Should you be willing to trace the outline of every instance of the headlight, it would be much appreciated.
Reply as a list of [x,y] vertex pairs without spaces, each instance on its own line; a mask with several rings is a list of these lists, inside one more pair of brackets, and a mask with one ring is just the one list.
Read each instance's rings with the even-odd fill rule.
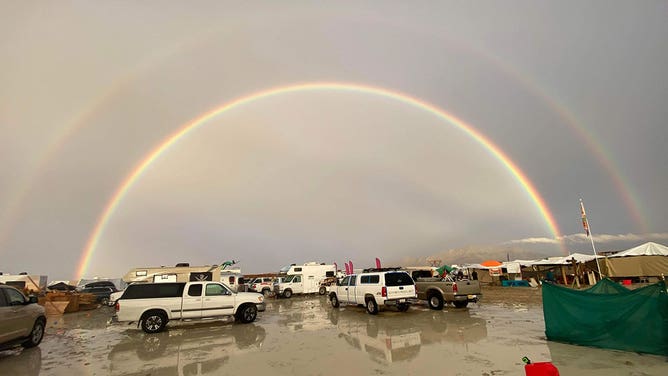
[[258,298],[259,302],[263,302],[264,298],[263,296],[259,296]]

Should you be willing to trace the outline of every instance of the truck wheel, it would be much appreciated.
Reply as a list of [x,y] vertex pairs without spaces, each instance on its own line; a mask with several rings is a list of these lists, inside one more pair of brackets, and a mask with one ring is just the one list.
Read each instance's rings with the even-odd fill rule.
[[238,319],[243,323],[250,323],[254,321],[256,319],[257,315],[257,307],[253,304],[247,304],[243,306],[238,310],[237,315]]
[[325,295],[327,291],[326,287],[324,286],[320,286],[319,291],[319,295]]
[[468,301],[454,301],[453,303],[456,308],[464,308],[468,305]]
[[167,323],[167,317],[165,313],[161,311],[149,311],[142,316],[141,322],[141,326],[144,332],[149,333],[156,333],[162,331],[165,327]]
[[34,347],[39,345],[42,340],[44,333],[45,322],[42,318],[38,318],[34,324],[34,325],[27,340],[21,344],[25,348],[29,348]]
[[286,289],[283,293],[283,296],[286,298],[290,298],[292,295],[292,291],[290,289]]
[[337,294],[332,294],[330,297],[330,301],[333,308],[337,308],[341,305],[340,304],[336,295]]
[[399,303],[397,307],[400,312],[405,312],[409,309],[410,305],[407,303]]
[[366,302],[366,309],[368,313],[374,315],[378,313],[378,306],[374,299],[372,298],[368,298]]
[[262,291],[262,295],[265,297],[269,297],[271,293],[270,289],[263,289]]
[[428,301],[429,308],[435,310],[442,310],[444,305],[444,301],[440,294],[433,294],[429,296]]

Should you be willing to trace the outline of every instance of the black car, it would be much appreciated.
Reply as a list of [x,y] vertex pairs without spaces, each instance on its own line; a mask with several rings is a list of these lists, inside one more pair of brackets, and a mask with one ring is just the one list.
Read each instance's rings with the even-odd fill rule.
[[94,281],[96,282],[92,282],[85,284],[84,288],[107,287],[111,288],[115,291],[113,292],[118,291],[114,283],[110,281]]
[[99,303],[106,304],[109,300],[110,296],[113,292],[117,292],[115,288],[107,287],[88,287],[81,290],[81,293],[88,293],[92,294],[96,296],[96,302],[101,302]]

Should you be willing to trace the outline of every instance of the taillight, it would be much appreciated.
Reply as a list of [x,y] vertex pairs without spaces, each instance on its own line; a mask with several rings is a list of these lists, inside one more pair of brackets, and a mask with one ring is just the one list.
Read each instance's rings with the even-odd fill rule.
[[382,295],[382,297],[387,297],[387,288],[384,286],[383,286],[381,291]]
[[120,309],[120,303],[117,301],[115,304],[115,310],[117,313]]
[[453,283],[453,293],[457,294],[456,293],[458,292],[458,288],[456,283]]

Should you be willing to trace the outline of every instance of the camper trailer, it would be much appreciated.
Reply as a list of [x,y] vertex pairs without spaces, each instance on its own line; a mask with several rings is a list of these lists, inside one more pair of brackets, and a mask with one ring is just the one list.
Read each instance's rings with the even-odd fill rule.
[[280,276],[285,278],[280,278],[278,283],[274,284],[274,291],[277,296],[281,296],[289,299],[293,294],[304,294],[320,292],[321,282],[327,278],[336,276],[336,268],[334,264],[329,264],[310,262],[299,265],[292,264],[285,267],[280,270]]
[[48,277],[47,276],[41,275],[30,275],[24,272],[17,275],[5,274],[0,274],[0,283],[2,283],[16,288],[22,291],[30,293],[37,293],[46,289]]
[[219,281],[224,283],[231,287],[233,291],[238,291],[239,280],[243,280],[243,276],[239,268],[226,268],[226,265],[222,266],[217,265],[191,266],[186,263],[180,263],[173,267],[164,266],[158,267],[144,267],[134,268],[124,275],[122,279],[126,284],[133,283],[149,282],[154,283],[184,282],[201,281]]

